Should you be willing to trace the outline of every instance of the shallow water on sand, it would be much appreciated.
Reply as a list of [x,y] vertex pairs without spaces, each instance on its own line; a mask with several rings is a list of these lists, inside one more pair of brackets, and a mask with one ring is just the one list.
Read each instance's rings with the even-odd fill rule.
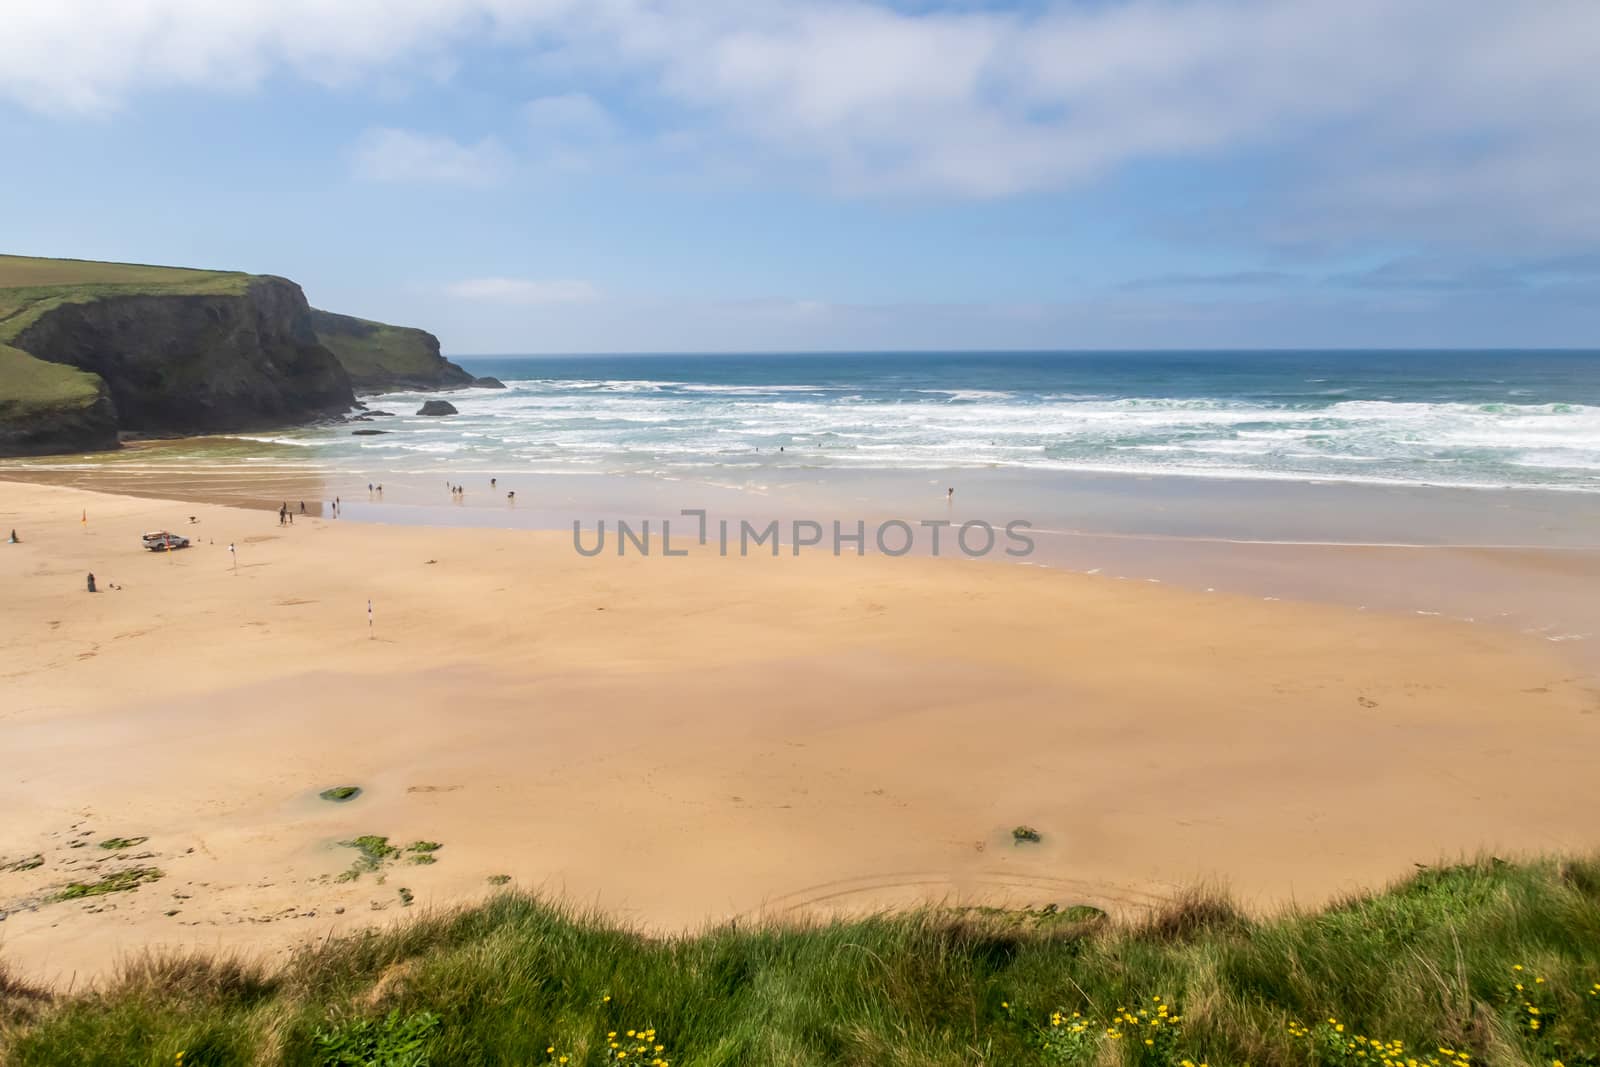
[[[1198,589],[1340,603],[1365,610],[1432,615],[1505,626],[1555,642],[1587,665],[1600,663],[1600,494],[1153,476],[1003,469],[924,471],[805,471],[751,486],[705,477],[533,473],[525,470],[384,470],[305,465],[269,443],[213,439],[144,443],[111,455],[4,464],[0,475],[157,498],[210,501],[276,510],[283,503],[308,514],[341,520],[392,524],[570,530],[579,523],[588,547],[602,519],[615,537],[616,521],[652,522],[658,555],[661,520],[670,520],[679,543],[699,525],[684,509],[705,509],[712,531],[726,519],[736,553],[741,520],[760,530],[776,519],[783,552],[793,552],[797,520],[818,523],[825,537],[805,552],[830,552],[835,521],[848,533],[863,523],[867,552],[876,552],[874,533],[884,522],[899,519],[912,529],[912,554],[931,553],[929,522],[989,522],[998,532],[996,547],[983,560],[1104,574],[1133,581],[1161,581]],[[1034,551],[1021,559],[1005,555],[1004,526],[1018,520],[1028,523]],[[937,554],[964,558],[947,533]]]

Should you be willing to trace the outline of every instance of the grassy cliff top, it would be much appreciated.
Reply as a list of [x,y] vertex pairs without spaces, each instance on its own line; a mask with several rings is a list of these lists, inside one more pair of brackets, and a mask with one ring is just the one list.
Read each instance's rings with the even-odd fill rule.
[[0,255],[0,344],[11,340],[46,312],[62,304],[87,302],[111,296],[139,295],[242,294],[253,276],[242,272],[211,271],[161,266]]
[[221,278],[239,279],[249,277],[241,272],[207,270],[166,266],[20,256],[0,254],[0,288],[47,287],[68,287],[86,285],[150,286],[165,287],[174,285],[205,284]]

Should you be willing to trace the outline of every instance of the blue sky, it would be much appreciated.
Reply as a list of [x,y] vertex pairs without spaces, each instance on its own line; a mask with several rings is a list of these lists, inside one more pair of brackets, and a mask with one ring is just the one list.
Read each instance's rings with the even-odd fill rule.
[[1556,0],[1524,5],[1485,0],[1140,0],[878,3],[838,0],[132,0],[16,0],[0,38],[0,137],[12,150],[0,176],[4,251],[248,269],[294,277],[316,305],[434,330],[452,353],[1036,347],[1597,345],[1600,341],[1600,2]]

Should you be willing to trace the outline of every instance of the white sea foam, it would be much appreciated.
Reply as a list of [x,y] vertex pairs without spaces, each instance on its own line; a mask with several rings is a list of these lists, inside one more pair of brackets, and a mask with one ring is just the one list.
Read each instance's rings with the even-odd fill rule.
[[[451,396],[461,414],[444,420],[405,416],[384,420],[385,436],[352,438],[342,426],[243,437],[250,443],[289,447],[315,461],[337,463],[340,456],[415,455],[486,467],[504,464],[547,470],[681,471],[826,468],[928,470],[987,467],[1200,477],[1529,488],[1600,493],[1600,406],[1506,401],[1498,403],[1341,398],[1335,388],[1279,401],[1218,396],[1109,396],[1086,389],[1037,391],[921,386],[903,391],[816,379],[778,384],[695,383],[662,379],[511,379],[506,390],[464,390]],[[403,411],[424,395],[398,394],[381,402]]]

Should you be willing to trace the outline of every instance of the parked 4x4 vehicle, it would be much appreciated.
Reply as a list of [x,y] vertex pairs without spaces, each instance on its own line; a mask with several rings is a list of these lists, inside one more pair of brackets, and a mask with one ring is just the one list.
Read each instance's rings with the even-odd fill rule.
[[145,548],[154,551],[170,550],[189,547],[190,543],[189,538],[165,531],[145,533],[142,537],[142,541]]

